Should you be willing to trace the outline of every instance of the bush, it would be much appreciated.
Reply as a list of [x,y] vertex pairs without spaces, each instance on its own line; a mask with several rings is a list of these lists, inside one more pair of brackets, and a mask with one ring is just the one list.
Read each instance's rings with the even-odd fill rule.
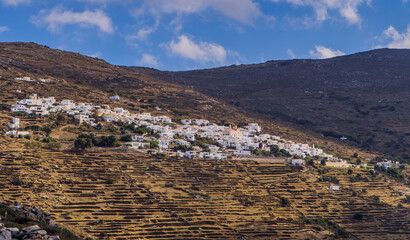
[[185,145],[178,145],[172,148],[174,149],[172,150],[176,151],[180,151],[184,152],[193,150],[192,146],[189,146],[189,147]]
[[335,233],[337,239],[338,238],[342,237],[344,238],[349,237],[349,233],[343,228],[341,227],[337,224],[333,222],[326,218],[321,217],[317,218],[310,218],[302,217],[302,221],[303,219],[305,223],[313,224],[321,226],[326,229],[330,230],[331,232]]
[[405,178],[404,177],[398,170],[399,169],[394,168],[390,167],[392,168],[388,168],[386,171],[387,175],[393,178],[396,178],[401,180]]
[[117,181],[114,179],[108,179],[106,182],[106,184],[113,184]]
[[42,132],[43,130],[46,134],[46,136],[49,136],[50,135],[52,131],[51,127],[47,126],[46,126],[42,128]]
[[93,147],[94,146],[92,140],[93,139],[87,138],[81,138],[79,137],[75,140],[74,145],[75,148],[84,150],[84,149]]
[[56,150],[60,150],[62,147],[62,143],[60,142],[51,142],[47,144],[47,147],[50,149]]
[[291,203],[289,199],[285,197],[280,197],[280,203],[284,206],[290,205]]
[[87,134],[83,133],[78,136],[74,143],[75,148],[84,150],[86,148],[90,148],[94,146],[103,147],[116,147],[120,146],[120,143],[118,143],[118,139],[114,136],[103,136],[97,137],[92,134]]
[[324,175],[318,178],[320,179],[317,180],[321,181],[325,181],[330,182],[335,184],[339,184],[339,181],[337,177],[333,176],[330,176]]
[[32,141],[30,142],[25,142],[24,145],[28,148],[34,149],[38,149],[42,146],[41,142],[36,141]]
[[51,137],[45,137],[47,138],[43,138],[42,142],[47,143],[53,142],[55,140]]
[[120,141],[127,142],[132,142],[133,140],[131,136],[129,135],[124,135],[126,136],[121,136]]
[[360,220],[364,219],[363,218],[363,215],[360,213],[356,213],[353,215],[353,219]]

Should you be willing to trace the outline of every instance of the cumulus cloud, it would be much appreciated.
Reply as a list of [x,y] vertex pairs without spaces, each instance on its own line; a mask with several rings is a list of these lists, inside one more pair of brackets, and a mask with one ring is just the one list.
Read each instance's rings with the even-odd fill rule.
[[4,5],[13,6],[17,6],[21,4],[27,4],[31,2],[30,0],[1,0],[1,1]]
[[162,14],[168,14],[172,13],[183,14],[198,14],[208,9],[211,9],[220,13],[227,17],[246,24],[252,24],[253,20],[258,17],[262,15],[258,5],[252,0],[180,0],[169,0],[165,1],[161,0],[144,0],[143,7],[138,11],[137,15],[142,14],[148,12],[158,17]]
[[400,33],[392,26],[390,26],[383,32],[383,36],[388,39],[392,41],[386,45],[388,46],[386,47],[393,48],[410,48],[410,26],[408,26],[406,31],[402,33]]
[[358,7],[364,4],[370,5],[372,0],[271,0],[272,2],[276,2],[285,1],[296,6],[308,6],[313,8],[315,12],[315,18],[316,22],[320,23],[328,19],[329,19],[329,11],[338,11],[341,16],[348,21],[349,24],[356,24],[360,25],[362,20],[358,12]]
[[315,50],[313,50],[309,51],[311,57],[314,58],[323,59],[330,58],[338,56],[345,55],[345,53],[339,50],[335,50],[321,46],[315,46]]
[[137,61],[137,65],[148,67],[155,67],[159,65],[157,60],[156,60],[155,56],[148,54],[143,54],[141,59]]
[[46,26],[51,31],[55,31],[60,29],[63,25],[76,24],[83,28],[88,27],[97,27],[101,32],[108,33],[113,33],[114,31],[111,18],[109,17],[101,10],[79,12],[75,12],[68,10],[66,10],[61,7],[57,7],[50,10],[44,10],[40,11],[39,15],[31,18],[31,22],[39,26]]
[[0,34],[6,31],[9,31],[9,28],[6,26],[0,26]]
[[172,40],[169,44],[169,48],[172,53],[181,57],[203,63],[211,62],[216,63],[222,64],[225,62],[227,55],[227,51],[220,45],[213,43],[204,42],[200,42],[196,43],[186,35],[179,36],[177,41]]
[[289,56],[293,59],[297,58],[297,56],[293,51],[292,49],[288,49],[287,52]]

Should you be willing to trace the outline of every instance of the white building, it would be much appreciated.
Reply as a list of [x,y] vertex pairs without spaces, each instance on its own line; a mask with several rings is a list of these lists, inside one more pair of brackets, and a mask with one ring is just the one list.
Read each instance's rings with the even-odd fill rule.
[[20,127],[20,119],[18,118],[13,118],[12,121],[12,123],[7,126],[12,130],[18,130]]
[[303,160],[301,159],[292,159],[291,162],[292,165],[296,166],[299,165],[297,166],[302,166],[303,164]]
[[139,149],[144,148],[149,148],[150,144],[151,143],[139,142],[126,142],[125,145],[130,147],[131,148]]
[[391,168],[391,161],[387,161],[389,162],[379,162],[376,164],[380,167],[384,167],[386,169]]
[[115,100],[119,101],[120,99],[121,98],[117,95],[109,97],[110,100]]
[[335,191],[339,191],[340,190],[339,186],[332,185],[327,189],[330,190]]

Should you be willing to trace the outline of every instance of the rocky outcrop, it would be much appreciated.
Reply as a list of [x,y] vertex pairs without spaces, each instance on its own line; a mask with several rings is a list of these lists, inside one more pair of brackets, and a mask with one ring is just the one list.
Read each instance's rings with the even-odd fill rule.
[[47,240],[60,240],[60,237],[57,235],[49,236],[46,230],[42,230],[38,225],[33,225],[22,229],[21,231],[17,228],[5,228],[3,224],[0,224],[1,228],[0,229],[0,240],[38,240],[42,239]]
[[[20,229],[16,227],[6,227],[6,223],[14,222],[9,218],[11,217],[7,218],[7,214],[3,216],[3,220],[0,215],[0,240],[60,240],[60,236],[53,234],[49,234],[48,231],[42,228],[50,229],[55,230],[59,228],[55,223],[51,222],[51,215],[47,213],[42,211],[40,208],[34,207],[33,208],[24,206],[17,202],[14,202],[13,206],[9,207],[21,218],[25,218],[31,222],[39,223],[39,225],[33,224]],[[40,225],[44,228],[38,226]]]

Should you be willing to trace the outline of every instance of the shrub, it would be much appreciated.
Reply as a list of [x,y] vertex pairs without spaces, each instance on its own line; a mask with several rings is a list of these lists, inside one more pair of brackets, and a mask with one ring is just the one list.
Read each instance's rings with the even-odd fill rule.
[[45,137],[47,138],[43,138],[42,142],[47,143],[49,143],[55,140],[51,137]]
[[84,149],[93,147],[92,139],[88,138],[80,138],[80,137],[75,140],[74,145],[75,148],[84,150]]
[[335,233],[336,237],[336,238],[345,237],[343,238],[349,237],[349,233],[343,228],[341,227],[337,224],[333,222],[326,218],[321,217],[317,218],[310,218],[302,217],[302,220],[306,223],[318,225]]
[[42,128],[42,132],[43,130],[46,134],[48,136],[51,134],[52,130],[50,126],[46,126]]
[[47,144],[47,147],[50,149],[56,150],[60,150],[62,147],[62,143],[60,142],[51,142]]
[[338,178],[334,176],[330,176],[324,175],[318,178],[320,179],[317,180],[321,181],[325,181],[330,182],[336,184],[340,183],[339,182]]
[[130,135],[124,135],[126,136],[121,136],[120,141],[127,142],[132,142],[133,139],[132,138]]
[[106,184],[113,184],[117,181],[114,179],[108,179],[106,182]]
[[27,148],[36,149],[40,148],[42,146],[41,142],[36,141],[32,141],[30,142],[25,142],[24,144]]
[[353,219],[360,220],[364,219],[363,218],[363,215],[360,213],[356,213],[353,215]]
[[280,197],[280,203],[284,206],[290,205],[291,203],[289,199],[285,197]]

